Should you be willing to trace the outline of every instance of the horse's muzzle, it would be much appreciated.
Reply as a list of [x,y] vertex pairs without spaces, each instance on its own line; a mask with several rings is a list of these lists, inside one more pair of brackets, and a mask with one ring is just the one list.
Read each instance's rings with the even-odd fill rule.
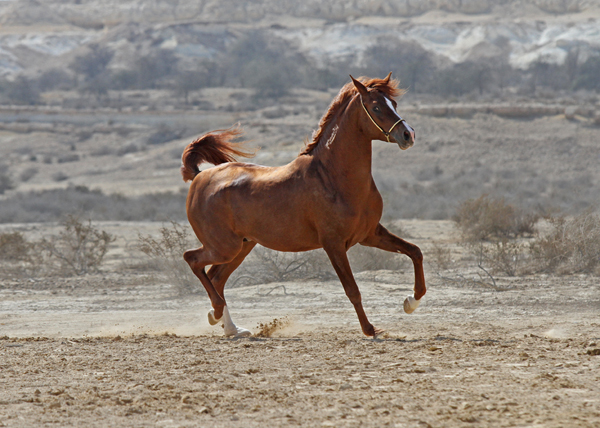
[[406,150],[414,145],[415,137],[415,132],[413,128],[405,122],[403,122],[401,127],[393,131],[391,135],[395,143],[397,143],[401,150]]

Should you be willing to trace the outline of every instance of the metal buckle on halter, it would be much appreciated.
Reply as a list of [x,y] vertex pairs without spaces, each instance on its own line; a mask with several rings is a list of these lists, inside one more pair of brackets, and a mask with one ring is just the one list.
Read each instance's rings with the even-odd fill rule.
[[392,143],[390,140],[390,136],[393,129],[400,123],[405,121],[404,119],[400,117],[400,118],[397,122],[393,124],[389,131],[386,132],[382,127],[378,125],[374,119],[368,111],[361,97],[361,104],[367,115],[373,123],[386,137],[388,143]]

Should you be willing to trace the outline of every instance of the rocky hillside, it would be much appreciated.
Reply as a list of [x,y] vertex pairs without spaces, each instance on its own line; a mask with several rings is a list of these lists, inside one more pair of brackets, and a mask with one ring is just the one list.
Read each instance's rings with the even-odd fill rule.
[[31,0],[0,1],[0,75],[38,74],[49,67],[63,65],[91,43],[106,45],[117,52],[110,67],[125,67],[126,59],[160,47],[172,51],[182,59],[212,58],[252,27],[261,28],[271,36],[289,41],[301,53],[318,64],[343,58],[357,65],[365,61],[363,54],[382,39],[415,43],[426,51],[452,63],[504,54],[509,55],[511,67],[525,69],[538,60],[551,64],[563,64],[570,52],[576,50],[579,64],[600,51],[600,8],[596,2],[581,0],[522,0],[518,1],[466,0],[357,0],[345,2],[330,0],[286,1],[264,0],[253,1],[239,0],[184,0],[176,2],[127,0],[109,0],[101,2],[86,0]]

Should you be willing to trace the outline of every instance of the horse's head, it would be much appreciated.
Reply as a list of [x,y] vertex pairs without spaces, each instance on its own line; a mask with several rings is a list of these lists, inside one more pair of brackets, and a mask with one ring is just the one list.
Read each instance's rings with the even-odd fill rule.
[[385,87],[390,83],[391,71],[386,78],[380,81],[382,85],[377,85],[368,88],[361,82],[350,76],[359,94],[361,103],[365,113],[363,116],[365,123],[364,129],[373,129],[373,139],[376,139],[393,143],[397,143],[401,150],[405,150],[413,146],[415,138],[415,132],[396,111],[397,102],[392,97],[387,95],[386,92],[378,88],[378,86]]

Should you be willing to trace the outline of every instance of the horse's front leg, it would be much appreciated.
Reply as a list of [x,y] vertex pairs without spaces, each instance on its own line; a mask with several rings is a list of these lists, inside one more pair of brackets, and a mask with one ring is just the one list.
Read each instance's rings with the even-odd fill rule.
[[363,307],[361,295],[355,280],[344,248],[324,248],[344,288],[346,294],[353,305],[356,311],[363,333],[368,336],[376,336],[384,331],[380,329],[377,329],[369,322]]
[[379,223],[375,231],[376,232],[360,243],[363,245],[374,247],[393,252],[398,252],[407,255],[413,262],[415,275],[414,296],[408,296],[404,302],[404,308],[405,312],[410,314],[419,306],[420,300],[426,293],[426,288],[423,267],[423,256],[419,247],[402,239],[391,233]]

